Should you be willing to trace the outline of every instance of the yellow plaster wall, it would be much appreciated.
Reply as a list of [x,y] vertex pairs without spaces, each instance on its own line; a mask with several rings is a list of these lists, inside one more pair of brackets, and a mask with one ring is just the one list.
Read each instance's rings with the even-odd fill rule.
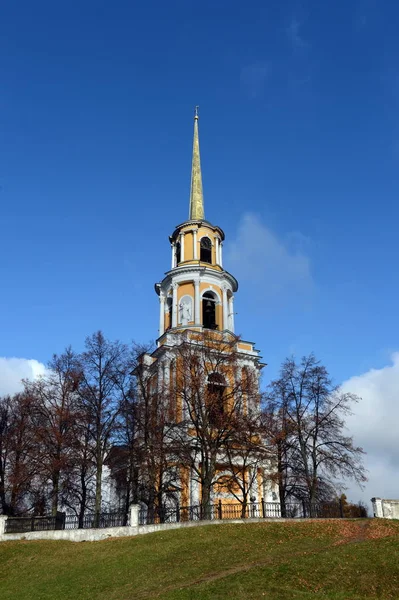
[[190,231],[185,234],[184,239],[184,262],[193,260],[194,257],[193,252],[193,233]]
[[178,303],[184,295],[188,295],[192,297],[193,301],[194,301],[194,283],[191,281],[187,281],[189,282],[180,283],[178,289],[177,293]]
[[252,344],[248,344],[240,342],[238,342],[238,349],[245,350],[253,351],[253,346]]
[[165,312],[164,321],[164,323],[165,331],[171,327],[171,321],[169,311],[167,312]]
[[189,468],[187,467],[181,467],[180,472],[180,481],[182,489],[181,496],[181,505],[186,506],[190,505],[189,490]]
[[223,311],[222,304],[218,304],[216,307],[216,322],[218,325],[220,331],[224,330],[223,329]]

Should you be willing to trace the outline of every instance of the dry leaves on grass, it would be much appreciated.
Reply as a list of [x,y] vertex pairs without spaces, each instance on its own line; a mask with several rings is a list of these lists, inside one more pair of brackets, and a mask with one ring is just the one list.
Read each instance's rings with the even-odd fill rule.
[[340,539],[333,544],[334,546],[350,543],[363,541],[371,539],[379,539],[399,535],[399,528],[396,526],[385,521],[380,521],[373,520],[371,521],[342,521],[337,524],[340,537]]

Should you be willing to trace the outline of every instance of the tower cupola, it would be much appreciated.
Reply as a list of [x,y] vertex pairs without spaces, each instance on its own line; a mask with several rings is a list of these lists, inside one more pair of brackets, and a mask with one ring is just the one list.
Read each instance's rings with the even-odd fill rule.
[[195,110],[189,209],[189,219],[177,226],[169,239],[171,244],[171,269],[167,271],[163,280],[154,286],[160,298],[160,322],[159,333],[160,337],[167,331],[187,328],[199,331],[209,329],[234,332],[233,294],[238,290],[237,280],[223,268],[222,250],[225,237],[223,230],[205,220],[198,124],[199,120],[198,106]]

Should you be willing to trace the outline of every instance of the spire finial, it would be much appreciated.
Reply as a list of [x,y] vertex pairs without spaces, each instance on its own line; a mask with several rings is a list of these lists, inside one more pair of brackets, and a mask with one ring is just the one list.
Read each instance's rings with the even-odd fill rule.
[[198,129],[198,118],[199,120],[198,112],[199,106],[195,106],[194,121],[194,129],[193,150],[192,163],[191,180],[190,203],[189,220],[204,220],[204,206],[202,184],[202,178],[200,160],[199,140]]

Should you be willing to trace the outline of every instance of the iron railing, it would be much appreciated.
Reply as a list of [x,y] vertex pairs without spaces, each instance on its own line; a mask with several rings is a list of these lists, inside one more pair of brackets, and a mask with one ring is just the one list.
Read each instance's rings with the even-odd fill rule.
[[97,515],[93,514],[84,515],[82,519],[74,515],[66,515],[65,520],[65,525],[64,529],[85,529],[96,528],[119,527],[128,525],[128,516],[126,513],[116,512],[112,512],[108,513],[101,513]]
[[[206,507],[200,505],[186,506],[177,505],[172,507],[168,506],[139,509],[139,525],[144,525],[206,520],[226,520],[260,518],[341,518],[345,516],[342,502],[334,502],[311,504],[304,502],[286,503],[282,505],[278,502],[265,502],[262,498],[261,502],[238,503],[224,504],[221,500]],[[80,518],[76,516],[58,512],[56,517],[49,516],[9,517],[5,523],[5,533],[21,533],[33,531],[65,530],[117,527],[129,526],[129,515],[123,512],[109,512],[97,514],[92,513]]]
[[39,516],[21,517],[8,517],[5,523],[5,533],[24,533],[34,531],[44,531],[59,530],[64,528],[63,523],[64,513],[58,513],[56,517],[50,516]]
[[82,529],[116,527],[125,526],[129,524],[128,515],[124,513],[114,512],[112,513],[101,513],[98,515],[92,514],[86,515],[82,518],[72,515],[67,515],[64,513],[57,513],[56,517],[50,516],[8,517],[5,523],[5,533],[24,533],[34,531],[41,531]]
[[205,520],[227,520],[257,518],[339,518],[344,517],[341,503],[322,503],[310,505],[305,502],[286,503],[282,508],[279,502],[268,502],[262,501],[258,503],[251,502],[246,504],[240,503],[224,504],[221,500],[205,508],[200,505],[167,507],[143,508],[139,511],[139,525]]

